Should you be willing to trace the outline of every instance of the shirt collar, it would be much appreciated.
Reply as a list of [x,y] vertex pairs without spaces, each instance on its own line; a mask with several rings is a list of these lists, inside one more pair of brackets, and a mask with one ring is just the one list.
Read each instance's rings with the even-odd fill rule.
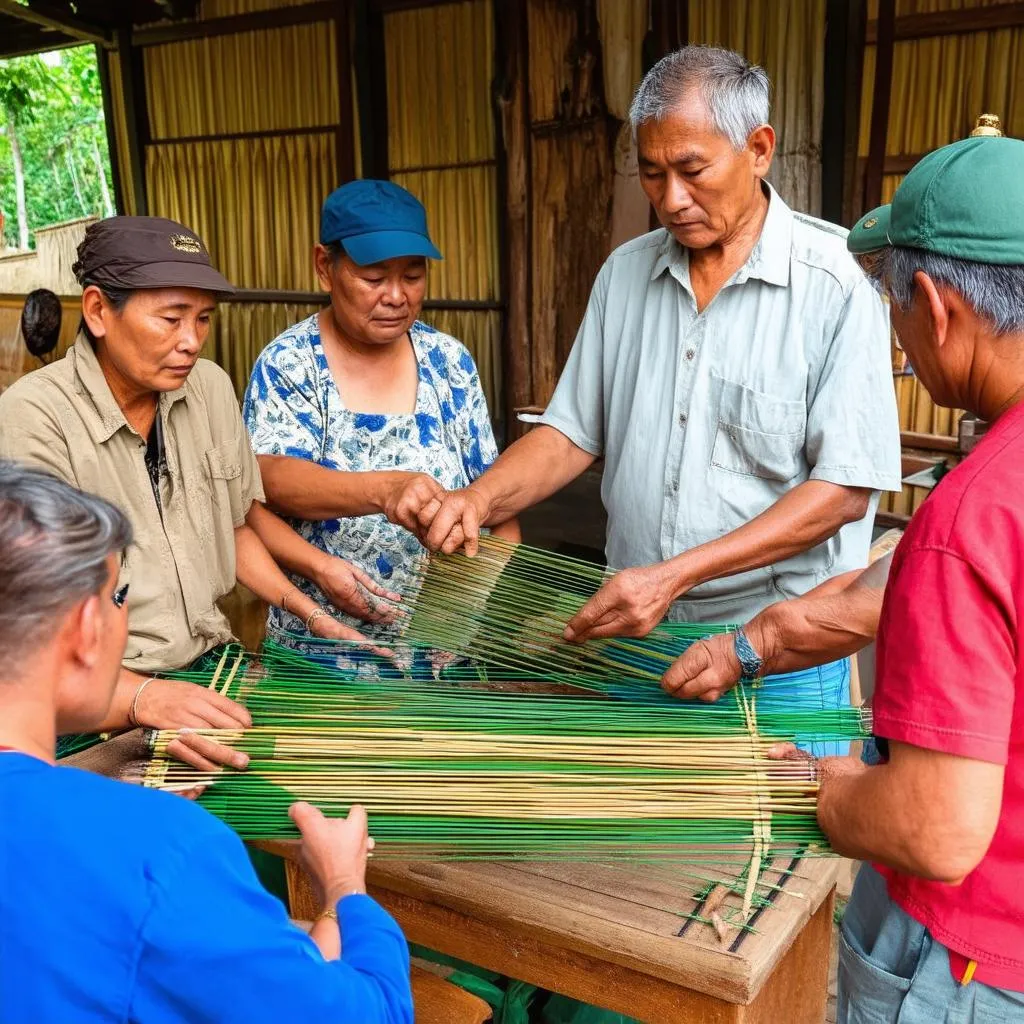
[[[769,200],[768,211],[759,237],[746,262],[728,283],[737,284],[751,278],[757,278],[774,285],[788,286],[790,279],[790,269],[793,213],[770,184],[765,182]],[[678,273],[688,282],[689,278],[688,261],[688,250],[677,242],[668,231],[652,270],[651,279],[655,280],[666,271],[676,267]]]
[[[99,363],[92,343],[81,332],[76,339],[73,350],[75,363],[76,389],[81,393],[89,396],[99,416],[98,422],[90,423],[90,429],[95,443],[103,443],[110,439],[120,428],[129,426],[121,409],[114,398]],[[184,385],[172,392],[163,393],[160,397],[160,411],[165,414],[171,405],[186,397],[191,383],[187,380]]]

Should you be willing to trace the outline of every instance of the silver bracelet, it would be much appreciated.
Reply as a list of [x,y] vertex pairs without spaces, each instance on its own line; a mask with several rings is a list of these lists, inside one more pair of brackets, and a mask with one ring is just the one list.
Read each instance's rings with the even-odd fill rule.
[[147,679],[138,687],[134,695],[129,711],[128,717],[130,725],[134,727],[139,727],[141,723],[138,721],[137,714],[138,703],[143,692],[149,684],[153,682],[157,677],[154,676]]

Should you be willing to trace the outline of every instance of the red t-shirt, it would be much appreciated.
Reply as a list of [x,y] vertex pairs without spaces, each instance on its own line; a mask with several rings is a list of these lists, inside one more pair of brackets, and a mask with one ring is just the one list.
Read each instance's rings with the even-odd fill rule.
[[992,844],[979,866],[958,887],[921,879],[883,868],[891,898],[949,949],[954,976],[961,979],[969,958],[978,961],[974,979],[993,986],[1024,992],[1024,679],[1024,402],[1002,415],[969,457],[944,478],[913,519],[895,553],[885,596],[877,642],[877,677],[873,705],[875,734],[889,740],[1006,766],[1000,819]]

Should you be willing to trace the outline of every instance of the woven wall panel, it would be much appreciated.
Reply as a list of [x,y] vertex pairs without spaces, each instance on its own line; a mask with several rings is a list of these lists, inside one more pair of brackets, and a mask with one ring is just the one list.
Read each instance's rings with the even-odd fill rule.
[[336,125],[339,119],[334,28],[329,22],[203,38],[148,48],[144,50],[151,135],[155,139]]
[[311,290],[317,287],[312,265],[312,248],[316,237],[320,204],[337,181],[335,135],[321,134],[155,146],[147,150],[147,182],[152,213],[181,221],[203,237],[218,268],[238,287],[253,288]]
[[389,167],[394,172],[409,168],[494,159],[495,133],[491,104],[491,82],[493,75],[493,18],[489,0],[473,0],[394,13],[385,16],[385,39],[387,74]]
[[782,4],[769,0],[689,0],[689,41],[717,45],[740,51],[749,60],[764,66],[773,83],[772,122],[779,138],[770,179],[786,201],[797,210],[817,215],[821,208],[821,131],[824,97],[825,0],[791,0]]

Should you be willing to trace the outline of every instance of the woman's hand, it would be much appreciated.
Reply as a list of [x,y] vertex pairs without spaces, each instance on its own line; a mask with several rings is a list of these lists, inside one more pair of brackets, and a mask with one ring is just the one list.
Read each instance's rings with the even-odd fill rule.
[[214,771],[222,764],[242,770],[248,765],[249,757],[230,746],[187,731],[191,729],[245,729],[251,726],[251,717],[245,707],[211,689],[190,682],[157,678],[145,685],[135,707],[135,719],[141,726],[165,730],[182,729],[182,733],[168,744],[167,751],[169,755],[204,771]]
[[435,479],[427,474],[419,473],[396,472],[388,475],[388,481],[380,504],[383,514],[392,522],[419,536],[421,529],[419,513],[424,508],[442,500],[445,493],[443,489]]
[[[374,622],[393,621],[396,613],[390,605],[380,605],[367,599],[366,593],[387,602],[400,602],[401,595],[386,589],[375,581],[364,571],[340,558],[325,555],[317,568],[313,582],[336,608],[362,620]],[[349,631],[355,635],[349,638],[364,639],[354,631]]]

